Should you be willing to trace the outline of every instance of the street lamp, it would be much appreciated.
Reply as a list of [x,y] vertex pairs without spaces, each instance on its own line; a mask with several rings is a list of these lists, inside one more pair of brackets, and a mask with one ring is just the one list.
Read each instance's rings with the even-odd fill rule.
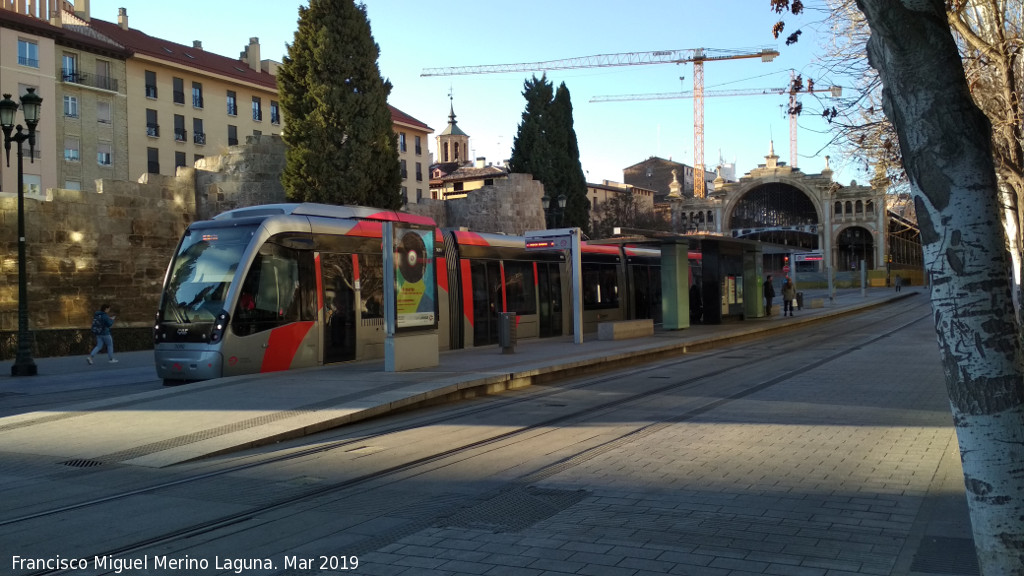
[[546,225],[549,229],[561,226],[567,201],[565,194],[560,194],[557,198],[557,207],[550,204],[551,199],[546,193],[541,200],[546,219]]
[[[35,88],[27,88],[27,93],[20,97],[21,106],[28,132],[24,134],[22,125],[14,125],[16,113],[20,106],[11,99],[11,94],[3,94],[3,100],[0,100],[0,128],[3,132],[7,166],[9,166],[11,142],[17,143],[18,246],[18,273],[19,287],[18,316],[18,344],[16,358],[11,370],[12,376],[32,376],[37,374],[37,367],[32,357],[30,334],[28,327],[26,256],[26,245],[24,208],[23,142],[28,140],[30,151],[30,162],[34,161],[35,130],[39,120],[42,98],[35,94]],[[16,133],[12,136],[13,129]]]

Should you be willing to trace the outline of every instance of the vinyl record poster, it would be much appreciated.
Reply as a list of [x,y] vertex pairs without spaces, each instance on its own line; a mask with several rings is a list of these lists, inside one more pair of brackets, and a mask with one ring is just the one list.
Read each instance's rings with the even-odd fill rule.
[[394,229],[394,253],[396,289],[396,328],[432,327],[436,326],[436,285],[434,259],[434,229],[406,229],[395,224]]

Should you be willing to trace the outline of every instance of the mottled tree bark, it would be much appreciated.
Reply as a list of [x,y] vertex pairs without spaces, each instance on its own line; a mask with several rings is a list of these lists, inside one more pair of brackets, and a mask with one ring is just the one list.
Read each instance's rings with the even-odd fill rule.
[[868,57],[882,78],[885,112],[897,130],[906,171],[913,187],[927,267],[931,275],[933,316],[959,443],[977,552],[983,575],[1024,574],[1024,383],[1022,379],[1020,329],[1015,319],[1008,266],[989,122],[971,99],[942,0],[856,0],[871,28]]

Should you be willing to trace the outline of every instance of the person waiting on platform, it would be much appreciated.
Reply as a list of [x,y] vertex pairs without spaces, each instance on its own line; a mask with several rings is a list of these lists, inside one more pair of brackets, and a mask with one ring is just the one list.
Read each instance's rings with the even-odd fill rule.
[[763,294],[765,301],[765,308],[767,317],[771,315],[772,303],[775,296],[775,291],[772,282],[772,275],[767,275],[763,287]]
[[782,288],[783,306],[784,307],[783,316],[786,316],[787,312],[789,316],[793,316],[793,311],[796,306],[796,293],[795,286],[789,277],[786,277],[785,282]]

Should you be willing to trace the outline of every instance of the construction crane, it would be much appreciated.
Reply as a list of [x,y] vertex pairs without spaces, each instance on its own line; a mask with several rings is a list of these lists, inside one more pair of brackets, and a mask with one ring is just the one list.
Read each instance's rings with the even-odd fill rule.
[[[830,86],[826,88],[818,88],[809,80],[805,89],[802,78],[791,73],[791,82],[788,88],[768,88],[704,91],[702,97],[748,96],[753,95],[774,95],[789,94],[788,114],[790,123],[790,166],[797,168],[797,119],[802,107],[797,98],[799,93],[812,93],[829,92],[832,98],[838,98],[842,96],[842,86]],[[647,100],[685,99],[696,97],[696,91],[682,91],[680,92],[599,96],[593,97],[589,102],[596,103]],[[695,132],[703,132],[703,116],[698,120],[695,114]],[[695,197],[696,193],[696,172],[695,174]]]
[[694,63],[694,113],[695,129],[694,138],[695,172],[702,177],[694,179],[694,195],[701,198],[705,196],[704,167],[703,101],[704,63],[727,60],[759,58],[764,62],[770,62],[780,54],[776,49],[765,48],[755,52],[698,48],[694,49],[670,50],[609,54],[527,63],[468,66],[424,69],[420,76],[441,76],[543,71],[586,68],[662,64],[675,64]]

